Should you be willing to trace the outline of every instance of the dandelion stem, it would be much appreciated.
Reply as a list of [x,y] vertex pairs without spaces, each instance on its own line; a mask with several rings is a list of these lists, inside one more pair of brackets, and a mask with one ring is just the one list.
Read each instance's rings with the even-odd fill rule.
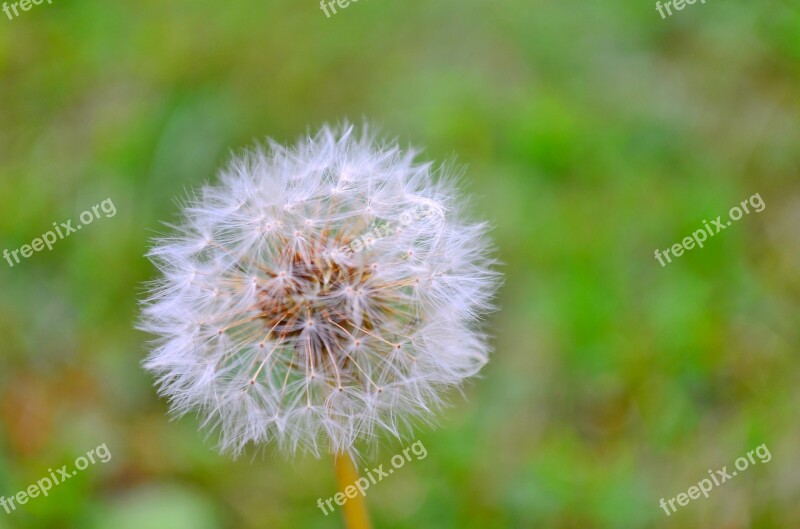
[[[365,502],[363,495],[357,494],[351,498],[348,496],[346,501],[343,506],[343,514],[345,521],[345,525],[347,529],[371,529]],[[345,487],[354,485],[359,478],[358,473],[349,455],[340,453],[334,456],[336,474],[340,492],[344,493]]]

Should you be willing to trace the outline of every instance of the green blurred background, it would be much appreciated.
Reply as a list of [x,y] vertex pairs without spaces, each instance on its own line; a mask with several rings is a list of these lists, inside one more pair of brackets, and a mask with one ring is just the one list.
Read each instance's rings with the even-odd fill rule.
[[[155,275],[144,255],[150,237],[177,212],[173,201],[215,175],[234,151],[268,135],[287,143],[327,122],[366,119],[437,161],[454,157],[468,168],[464,189],[475,197],[475,215],[492,221],[505,277],[498,310],[487,323],[496,340],[492,362],[440,418],[440,426],[417,433],[429,453],[367,491],[376,528],[641,528],[800,528],[800,440],[798,367],[800,280],[800,8],[795,0],[706,0],[662,20],[651,0],[580,1],[361,0],[327,19],[316,1],[141,0],[130,2],[52,0],[9,20],[0,12],[0,248],[15,249],[109,196],[119,211],[11,268],[0,260],[0,494],[8,497],[103,442],[114,456],[108,464],[94,466],[10,514],[0,511],[0,529],[227,529],[343,527],[339,514],[324,517],[315,502],[336,492],[331,462],[308,457],[286,460],[269,450],[234,462],[217,454],[191,418],[171,422],[140,364],[147,336],[133,329],[142,282]],[[756,192],[767,205],[662,269],[653,256]],[[751,468],[667,518],[658,505],[765,442],[774,459]],[[373,464],[385,463],[406,444],[385,441]]]

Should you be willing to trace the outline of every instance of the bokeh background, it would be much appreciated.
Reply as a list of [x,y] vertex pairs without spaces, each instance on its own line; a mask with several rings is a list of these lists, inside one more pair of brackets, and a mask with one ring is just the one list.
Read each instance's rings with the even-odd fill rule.
[[[336,492],[331,461],[304,457],[288,461],[268,450],[234,461],[217,454],[191,418],[171,422],[140,364],[147,336],[133,329],[143,284],[155,271],[143,256],[151,236],[176,214],[175,199],[214,176],[231,154],[268,135],[287,143],[327,122],[367,119],[405,144],[424,146],[428,160],[456,159],[467,167],[464,191],[473,194],[475,216],[491,219],[506,282],[487,326],[496,338],[492,362],[440,418],[439,428],[418,431],[429,454],[369,489],[367,499],[376,528],[642,528],[795,529],[800,526],[800,439],[798,366],[800,286],[800,8],[795,0],[706,0],[662,20],[651,0],[581,1],[361,0],[327,19],[315,1],[140,0],[127,2],[53,0],[9,20],[0,12],[0,248],[14,249],[109,197],[118,211],[12,268],[0,260],[0,495],[8,497],[103,442],[114,456],[108,464],[94,466],[10,514],[0,511],[0,528],[169,529],[342,528],[339,514],[323,517],[315,502]],[[653,256],[756,192],[767,206],[662,268]],[[764,442],[773,456],[668,517],[658,505]],[[406,444],[386,441],[373,462],[385,463]]]

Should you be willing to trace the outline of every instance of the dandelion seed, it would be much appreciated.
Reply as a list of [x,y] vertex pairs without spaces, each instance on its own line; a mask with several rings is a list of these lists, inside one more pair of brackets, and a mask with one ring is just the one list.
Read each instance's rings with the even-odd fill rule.
[[[221,175],[219,185],[204,187],[184,204],[183,217],[173,233],[157,239],[149,255],[163,276],[151,283],[143,307],[141,328],[158,336],[144,366],[156,376],[160,394],[169,398],[173,413],[198,412],[205,426],[220,431],[220,449],[238,455],[247,445],[274,442],[287,454],[298,450],[356,454],[355,442],[372,440],[381,429],[399,436],[417,418],[426,418],[442,403],[443,392],[478,372],[488,359],[487,339],[477,328],[481,315],[488,311],[498,280],[484,223],[466,223],[450,177],[434,174],[430,164],[414,164],[413,154],[347,126],[337,129],[327,128],[289,148],[270,142],[267,149],[257,148],[232,162]],[[344,251],[377,225],[402,226],[367,238],[360,251]],[[420,215],[421,204],[429,213]]]

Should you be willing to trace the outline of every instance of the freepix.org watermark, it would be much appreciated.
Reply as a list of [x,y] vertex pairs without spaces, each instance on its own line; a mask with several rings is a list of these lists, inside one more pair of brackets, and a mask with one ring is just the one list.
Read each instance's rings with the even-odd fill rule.
[[8,498],[4,497],[0,497],[0,504],[8,514],[16,510],[19,505],[24,505],[31,499],[37,498],[40,494],[46,497],[54,485],[59,485],[76,475],[79,472],[98,462],[105,463],[111,460],[112,456],[105,443],[89,451],[85,456],[81,456],[76,459],[74,463],[74,470],[69,470],[67,464],[53,471],[52,467],[48,469],[49,476],[38,480],[36,483]]
[[38,252],[46,248],[50,251],[56,241],[62,239],[79,230],[84,226],[90,224],[96,219],[100,219],[100,212],[104,213],[106,218],[113,217],[117,211],[113,202],[109,197],[100,203],[85,211],[79,215],[80,224],[72,227],[72,220],[60,223],[52,222],[55,231],[48,231],[38,238],[34,239],[30,244],[26,244],[19,248],[12,251],[4,249],[2,255],[10,267],[20,263],[20,255],[24,258],[29,258],[34,252]]
[[387,221],[374,225],[365,233],[353,239],[349,244],[322,253],[323,258],[330,262],[341,258],[348,258],[370,247],[381,239],[395,233],[400,233],[405,228],[416,221],[435,218],[444,219],[444,211],[440,205],[431,200],[421,198],[419,206],[410,211],[404,212],[397,221]]
[[[670,255],[670,250],[675,258],[682,255],[684,251],[690,250],[696,246],[702,248],[708,237],[712,237],[732,225],[733,222],[741,219],[744,214],[750,214],[751,212],[747,205],[752,207],[754,212],[760,212],[764,210],[766,206],[759,192],[740,203],[741,209],[738,205],[730,209],[729,214],[730,221],[724,222],[721,215],[709,223],[703,219],[704,228],[698,229],[690,236],[686,237],[679,243],[675,244],[663,251],[655,249],[655,257],[663,267],[672,262]],[[665,257],[667,263],[663,262]]]
[[716,471],[708,470],[709,478],[702,479],[694,486],[689,487],[686,493],[682,492],[676,496],[665,501],[663,497],[658,504],[665,512],[668,517],[676,511],[675,502],[677,501],[678,506],[686,506],[690,500],[699,498],[701,494],[707,498],[714,487],[722,484],[736,476],[740,472],[745,470],[752,464],[757,464],[757,460],[752,456],[756,455],[760,463],[768,463],[772,457],[770,452],[765,443],[753,450],[751,450],[744,456],[737,458],[734,464],[737,470],[728,472],[727,465]]
[[337,4],[339,8],[343,9],[347,8],[351,2],[355,3],[359,0],[321,0],[320,7],[325,14],[328,19],[332,15],[329,13],[329,9],[333,14],[337,14],[336,6]]
[[[21,1],[8,4],[8,2],[3,2],[2,9],[9,19],[11,20],[20,14],[18,8],[24,11],[29,11],[33,5],[40,5],[46,0],[21,0]],[[52,0],[47,0],[48,4],[52,5]],[[10,15],[13,10],[14,16]]]
[[399,453],[393,456],[390,461],[393,468],[387,468],[385,471],[383,463],[376,468],[367,472],[367,476],[361,477],[352,484],[345,487],[343,492],[338,492],[333,497],[323,501],[320,497],[317,501],[318,506],[326,516],[335,509],[333,502],[340,506],[344,505],[348,499],[355,498],[358,494],[365,496],[368,488],[373,485],[392,474],[395,470],[403,467],[406,463],[412,460],[411,454],[415,455],[417,460],[424,459],[427,455],[427,451],[421,441],[417,441]]
[[[688,5],[692,5],[696,3],[696,0],[668,0],[662,5],[660,1],[656,1],[656,9],[660,14],[662,19],[664,19],[668,16],[672,16],[672,12],[671,7],[674,7],[678,11],[682,10]],[[706,4],[706,0],[699,0],[702,4]],[[666,9],[666,14],[665,16],[664,9]]]

